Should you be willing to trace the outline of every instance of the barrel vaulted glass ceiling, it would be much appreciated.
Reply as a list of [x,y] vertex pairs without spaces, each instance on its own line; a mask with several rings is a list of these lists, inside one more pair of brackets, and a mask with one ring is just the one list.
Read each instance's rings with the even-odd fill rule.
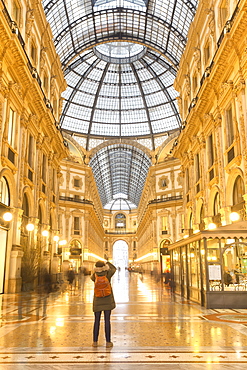
[[93,170],[100,194],[102,194],[101,199],[105,209],[116,210],[116,209],[129,210],[137,207],[142,192],[143,184],[146,178],[146,174],[151,164],[148,156],[139,149],[125,144],[114,144],[101,149],[100,149],[92,159],[90,163]]
[[53,33],[55,46],[61,60],[68,86],[64,94],[64,104],[61,119],[61,126],[64,131],[74,135],[82,141],[86,150],[90,150],[97,140],[106,140],[119,138],[139,140],[143,139],[150,150],[155,150],[157,143],[157,138],[180,127],[180,118],[178,113],[176,100],[177,94],[173,87],[173,83],[186,42],[188,30],[195,13],[198,0],[43,0],[44,9]]

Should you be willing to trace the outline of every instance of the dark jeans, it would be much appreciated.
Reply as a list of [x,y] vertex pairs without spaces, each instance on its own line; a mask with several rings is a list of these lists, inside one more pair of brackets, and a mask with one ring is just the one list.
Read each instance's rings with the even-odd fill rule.
[[[111,329],[110,320],[111,310],[108,310],[104,311],[105,330],[105,333],[106,341],[109,342],[111,341]],[[100,312],[94,312],[95,318],[94,326],[93,331],[93,341],[96,342],[98,341],[99,332],[100,324],[100,320],[102,311],[98,311]]]

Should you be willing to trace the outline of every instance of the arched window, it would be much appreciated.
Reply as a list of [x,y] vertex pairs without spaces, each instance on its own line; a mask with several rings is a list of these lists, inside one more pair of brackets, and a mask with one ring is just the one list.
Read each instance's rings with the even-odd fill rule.
[[124,214],[120,213],[116,215],[115,220],[115,228],[125,228],[126,226],[126,216]]
[[220,204],[219,194],[218,191],[215,195],[214,199],[213,208],[213,215],[215,216],[219,214]]
[[204,209],[204,205],[202,204],[200,211],[200,230],[204,230],[205,226],[204,220],[205,214]]
[[29,217],[29,206],[28,199],[26,193],[24,193],[23,200],[22,209],[23,211],[23,215],[27,217]]
[[76,240],[73,240],[70,244],[70,251],[71,255],[80,255],[82,251],[82,247],[80,241]]
[[233,205],[236,205],[241,203],[244,202],[243,195],[245,194],[244,187],[244,183],[242,178],[239,174],[236,179],[234,184],[233,191]]
[[0,180],[0,202],[5,205],[8,206],[10,205],[10,197],[9,186],[7,181],[5,177],[2,177]]
[[22,208],[23,212],[22,216],[21,233],[21,244],[23,247],[27,246],[28,240],[27,241],[28,233],[26,227],[28,223],[29,213],[29,207],[28,198],[26,193],[24,193],[23,197]]
[[193,220],[192,213],[190,214],[189,223],[189,229],[192,229],[193,227]]

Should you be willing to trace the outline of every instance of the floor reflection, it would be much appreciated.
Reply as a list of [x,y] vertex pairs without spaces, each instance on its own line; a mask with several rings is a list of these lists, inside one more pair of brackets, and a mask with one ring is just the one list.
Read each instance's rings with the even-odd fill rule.
[[34,292],[26,292],[22,294],[0,296],[1,314],[0,343],[0,366],[6,366],[22,364],[33,366],[32,361],[36,364],[50,364],[50,370],[56,364],[66,363],[72,366],[78,362],[78,369],[85,365],[100,363],[107,369],[116,364],[122,368],[143,363],[148,367],[155,367],[158,363],[169,364],[174,361],[180,366],[187,361],[192,367],[199,363],[201,368],[210,369],[207,364],[239,364],[243,369],[247,362],[247,331],[246,326],[247,310],[216,310],[207,310],[192,302],[188,302],[181,297],[173,295],[170,290],[166,288],[162,282],[147,274],[130,273],[124,270],[116,273],[112,281],[113,289],[117,306],[112,313],[112,338],[114,345],[112,351],[106,350],[102,322],[98,349],[91,350],[93,321],[92,302],[94,285],[89,276],[86,276],[83,286],[79,285],[49,294],[38,294]]

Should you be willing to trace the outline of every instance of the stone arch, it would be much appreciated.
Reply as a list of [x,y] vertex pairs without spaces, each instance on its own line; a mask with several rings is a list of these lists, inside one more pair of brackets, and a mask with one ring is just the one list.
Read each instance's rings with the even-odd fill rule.
[[[218,192],[219,196],[221,195],[220,189],[219,189],[218,185],[214,185],[211,190],[209,196],[208,203],[207,208],[208,206],[208,214],[209,216],[213,216],[214,214],[214,203],[215,197]],[[221,202],[221,199],[220,200]]]
[[195,218],[194,222],[198,224],[200,224],[202,220],[201,219],[201,211],[203,206],[204,208],[204,199],[201,197],[197,200],[196,205],[196,211]]
[[38,207],[38,213],[37,217],[39,218],[39,208],[41,209],[42,215],[42,221],[47,220],[47,212],[45,203],[43,199],[42,198],[39,200]]
[[244,182],[244,178],[243,171],[239,168],[237,168],[233,170],[228,179],[226,189],[226,199],[225,197],[227,203],[226,206],[232,206],[233,204],[233,190],[236,179],[240,175]]
[[85,148],[84,148],[73,138],[74,137],[70,135],[65,132],[63,132],[63,134],[64,138],[71,142],[77,149],[81,155],[82,159],[83,159],[87,152],[86,152]]
[[194,220],[192,219],[194,219],[192,209],[191,207],[188,207],[186,214],[185,221],[185,229],[190,229],[192,225],[189,225],[192,223],[193,225]]
[[0,172],[0,178],[5,177],[7,181],[9,187],[10,197],[10,207],[13,207],[17,205],[17,199],[18,197],[16,184],[15,179],[13,174],[9,169],[5,168],[3,168]]
[[34,215],[34,201],[32,191],[30,187],[29,186],[25,186],[23,189],[22,197],[21,201],[23,205],[24,193],[26,196],[28,201],[29,211],[29,217],[33,217]]
[[164,238],[160,240],[159,245],[160,248],[170,246],[168,245],[172,244],[172,242],[171,238],[165,238],[164,240]]
[[90,158],[91,158],[101,149],[105,147],[110,146],[116,144],[123,144],[130,145],[139,149],[145,153],[151,160],[152,156],[151,150],[141,144],[129,139],[123,139],[122,137],[121,141],[121,143],[119,139],[113,140],[109,140],[105,142],[100,144],[94,148],[90,151]]
[[[52,208],[50,212],[50,221],[49,219],[50,226],[52,230],[56,230],[57,228],[57,219],[54,209]],[[51,224],[50,222],[51,220]]]
[[168,153],[163,153],[163,152],[168,145],[171,144],[171,148],[176,139],[177,139],[179,135],[179,131],[176,131],[172,133],[167,137],[159,148],[157,154],[157,163],[163,160],[167,154]]
[[[124,267],[128,267],[129,263],[129,246],[127,242],[120,237],[113,243],[112,248],[112,254],[113,262],[116,266],[116,267],[120,266],[121,268]],[[120,250],[116,251],[116,248],[114,251],[114,247],[118,247],[117,243],[118,244],[122,244],[121,243],[125,245],[126,246],[125,250],[123,247],[120,252]]]

